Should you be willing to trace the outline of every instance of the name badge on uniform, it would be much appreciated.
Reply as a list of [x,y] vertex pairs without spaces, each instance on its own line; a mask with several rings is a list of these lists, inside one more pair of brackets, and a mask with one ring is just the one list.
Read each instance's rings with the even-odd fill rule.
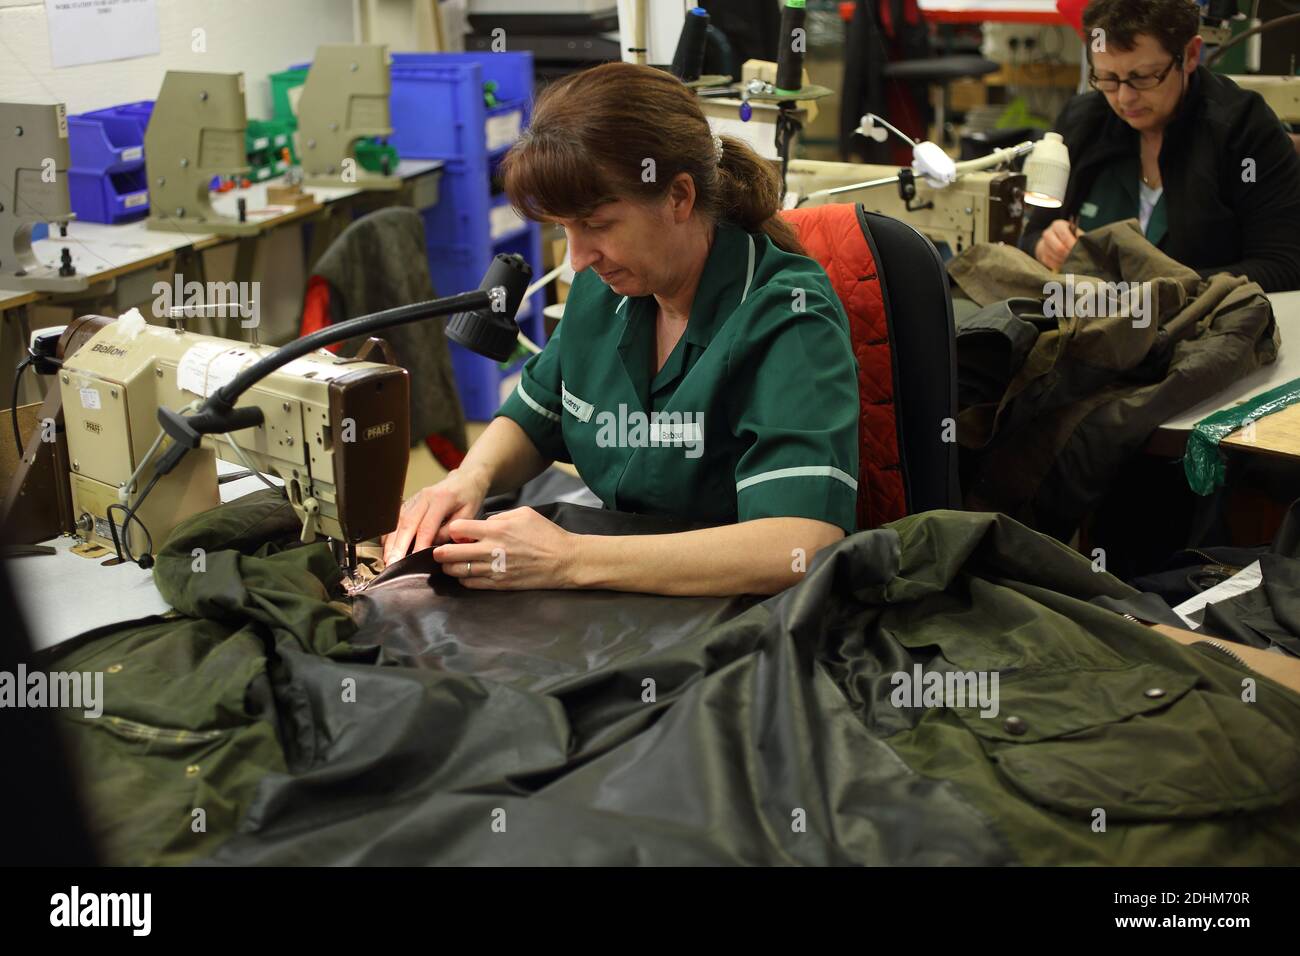
[[1080,216],[1084,218],[1093,219],[1098,213],[1098,208],[1097,204],[1090,202],[1084,202],[1080,208]]
[[562,381],[562,401],[564,408],[581,422],[585,423],[589,421],[594,411],[593,405],[582,400],[568,391]]
[[668,446],[689,445],[697,444],[703,441],[702,425],[699,421],[679,423],[667,422],[651,422],[649,428],[650,445]]

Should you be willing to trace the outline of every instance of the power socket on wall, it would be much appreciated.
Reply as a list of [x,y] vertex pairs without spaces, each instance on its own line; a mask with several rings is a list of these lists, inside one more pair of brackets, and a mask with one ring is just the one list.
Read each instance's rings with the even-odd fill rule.
[[1050,54],[1053,58],[1065,63],[1078,63],[1081,51],[1081,42],[1077,34],[1066,26],[1027,26],[1022,24],[986,22],[983,27],[982,55],[999,63],[1014,63],[1032,62]]

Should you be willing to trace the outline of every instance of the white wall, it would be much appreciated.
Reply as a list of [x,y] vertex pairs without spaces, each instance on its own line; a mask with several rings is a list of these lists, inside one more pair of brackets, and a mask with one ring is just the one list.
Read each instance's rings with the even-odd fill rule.
[[[272,115],[268,74],[311,59],[318,43],[355,42],[354,0],[157,0],[160,55],[57,69],[52,68],[44,0],[0,0],[0,101],[64,102],[71,114],[157,96],[164,74],[168,69],[222,72],[243,71],[246,82],[248,116],[263,119]],[[192,52],[192,30],[205,30],[206,53]]]
[[[650,0],[647,4],[647,35],[648,62],[652,64],[668,64],[672,61],[687,9],[702,5],[696,0]],[[634,35],[633,3],[629,0],[619,0],[617,4],[622,32],[623,61],[634,62],[633,56],[627,52]]]

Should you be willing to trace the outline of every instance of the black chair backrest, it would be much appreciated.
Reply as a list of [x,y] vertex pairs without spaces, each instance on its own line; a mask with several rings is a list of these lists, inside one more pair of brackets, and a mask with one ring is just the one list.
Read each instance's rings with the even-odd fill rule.
[[941,508],[961,508],[955,421],[957,410],[957,372],[954,317],[948,277],[942,259],[930,240],[905,222],[866,210],[858,203],[857,214],[875,260],[890,319],[889,333],[894,370],[895,402],[901,458],[909,513]]

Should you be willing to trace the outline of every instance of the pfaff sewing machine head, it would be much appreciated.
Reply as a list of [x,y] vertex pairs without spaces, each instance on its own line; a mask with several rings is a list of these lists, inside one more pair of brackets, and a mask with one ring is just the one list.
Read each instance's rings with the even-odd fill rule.
[[[350,545],[390,531],[397,524],[409,454],[409,373],[393,365],[345,359],[322,350],[300,357],[260,380],[239,398],[238,405],[260,407],[264,423],[222,435],[208,435],[154,486],[133,520],[123,527],[124,508],[111,510],[118,537],[136,558],[159,547],[181,519],[219,505],[216,457],[279,477],[303,524],[303,540],[318,533]],[[226,384],[242,369],[276,349],[145,324],[138,315],[117,320],[91,315],[74,320],[64,331],[58,351],[64,363],[58,378],[65,420],[73,509],[79,536],[114,549],[110,507],[135,500],[153,476],[160,454],[148,456],[160,434],[158,409],[182,409]]]
[[41,264],[31,250],[32,226],[41,222],[58,224],[72,220],[67,173],[69,162],[68,127],[65,105],[0,103],[0,287],[21,290],[48,291],[78,291],[88,287],[88,278],[76,274],[67,255],[63,266]]

